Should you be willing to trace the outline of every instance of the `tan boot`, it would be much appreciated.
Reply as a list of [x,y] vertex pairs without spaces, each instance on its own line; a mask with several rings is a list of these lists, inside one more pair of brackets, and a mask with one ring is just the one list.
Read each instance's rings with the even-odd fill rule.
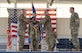
[[19,48],[19,51],[23,51],[23,48]]
[[50,51],[50,49],[49,47],[47,51]]
[[52,51],[54,51],[54,48],[52,48]]
[[48,48],[47,52],[48,51],[53,51],[53,49],[52,48]]
[[80,51],[80,49],[78,48],[76,48],[76,51]]

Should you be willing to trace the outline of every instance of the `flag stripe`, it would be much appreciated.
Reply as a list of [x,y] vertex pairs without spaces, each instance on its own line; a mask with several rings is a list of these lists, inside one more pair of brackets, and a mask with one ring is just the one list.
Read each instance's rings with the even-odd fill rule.
[[13,28],[17,28],[18,27],[14,25],[10,26]]
[[[47,9],[41,9],[43,8],[39,9],[36,9],[36,11],[43,11]],[[56,9],[48,9],[48,11],[56,11]],[[32,9],[28,9],[25,11],[32,11]]]
[[28,38],[28,36],[25,36],[25,38]]
[[[55,13],[56,15],[56,12],[54,11],[48,11],[48,14],[54,14]],[[36,13],[40,14],[44,14],[44,11],[36,11]],[[27,14],[31,13],[32,15],[32,11],[26,11],[26,15]]]
[[[36,19],[40,17],[44,18],[46,16],[36,16]],[[53,19],[57,17],[56,16],[50,16],[52,20]],[[28,14],[27,16],[25,17],[29,19],[30,18]],[[31,15],[31,17],[32,17],[32,16]]]
[[[43,14],[35,14],[38,16],[46,16]],[[56,14],[49,14],[49,16],[56,16]],[[28,15],[30,14],[25,14]],[[32,13],[31,16],[33,15]]]
[[13,34],[12,36],[13,37],[11,38],[16,37],[18,36]]
[[17,30],[13,30],[10,32],[16,32],[17,34]]

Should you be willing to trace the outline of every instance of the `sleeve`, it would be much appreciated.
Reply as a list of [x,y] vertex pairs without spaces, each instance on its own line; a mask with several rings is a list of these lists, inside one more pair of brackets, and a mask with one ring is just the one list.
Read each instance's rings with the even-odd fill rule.
[[30,25],[29,23],[28,31],[29,37],[30,35]]
[[24,15],[20,15],[19,18],[20,19],[24,21],[25,22],[29,22],[25,17],[24,19]]
[[70,19],[70,29],[75,26],[75,20],[73,19],[75,19],[73,14],[72,17]]
[[42,22],[41,23],[41,24],[45,24],[48,20],[48,19],[47,15]]
[[79,17],[77,13],[74,14],[75,21],[76,25],[75,23],[76,27],[78,27],[80,26],[80,21]]
[[39,32],[40,34],[38,35],[41,35],[40,24],[39,22]]

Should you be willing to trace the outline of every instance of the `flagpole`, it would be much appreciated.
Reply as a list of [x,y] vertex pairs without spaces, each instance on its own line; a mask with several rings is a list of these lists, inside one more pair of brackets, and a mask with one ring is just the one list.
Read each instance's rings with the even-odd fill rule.
[[[32,50],[32,44],[30,42],[29,48],[30,46],[29,51],[30,53]],[[32,6],[33,4],[33,0],[31,0]]]
[[49,8],[49,2],[48,1],[50,0],[47,0],[47,8]]
[[15,0],[15,5],[14,3],[15,7],[13,8],[17,8],[17,0]]
[[12,3],[10,1],[10,0],[7,0],[8,4]]
[[33,4],[33,0],[31,0],[32,6]]

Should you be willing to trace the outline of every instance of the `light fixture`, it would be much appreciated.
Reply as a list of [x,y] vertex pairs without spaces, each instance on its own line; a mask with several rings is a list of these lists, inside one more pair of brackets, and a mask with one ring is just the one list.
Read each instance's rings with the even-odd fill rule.
[[10,0],[8,0],[6,1],[10,4],[11,3]]
[[51,7],[52,5],[54,1],[55,0],[51,0],[50,5]]

